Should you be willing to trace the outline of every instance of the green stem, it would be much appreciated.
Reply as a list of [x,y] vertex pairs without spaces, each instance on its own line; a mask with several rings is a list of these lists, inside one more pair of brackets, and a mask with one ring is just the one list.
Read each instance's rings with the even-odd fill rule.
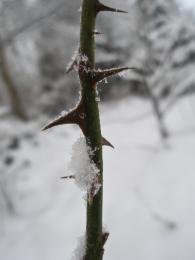
[[[80,70],[79,74],[82,87],[82,94],[84,110],[86,115],[86,137],[87,143],[91,148],[94,153],[91,158],[98,168],[100,172],[100,181],[101,187],[97,194],[93,199],[93,203],[91,205],[88,201],[87,208],[86,238],[86,251],[84,259],[87,260],[101,260],[102,258],[103,243],[102,240],[102,210],[103,202],[102,204],[103,192],[103,163],[102,156],[101,133],[100,125],[99,112],[98,105],[96,99],[96,94],[90,75]],[[95,59],[95,44],[93,30],[94,32],[96,15],[95,10],[95,0],[83,0],[82,9],[81,21],[80,44],[80,51],[81,55],[85,55],[88,59],[87,63],[86,68],[90,69],[94,69]]]

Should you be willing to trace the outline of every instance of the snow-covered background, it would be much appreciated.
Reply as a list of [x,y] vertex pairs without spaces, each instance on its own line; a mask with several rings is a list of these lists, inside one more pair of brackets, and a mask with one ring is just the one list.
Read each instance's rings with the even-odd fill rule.
[[[137,99],[131,98],[101,107],[103,134],[108,137],[115,145],[115,149],[104,148],[104,223],[106,229],[111,233],[106,245],[105,258],[114,260],[121,259],[162,259],[193,260],[195,256],[194,244],[195,236],[195,210],[194,206],[195,190],[194,174],[195,170],[194,156],[195,152],[195,102],[195,96],[189,99],[182,99],[179,106],[171,112],[167,119],[171,136],[164,145],[159,138],[155,119],[151,113],[146,115],[145,111],[150,111],[150,104]],[[84,195],[75,185],[73,180],[60,180],[61,176],[68,175],[67,165],[70,158],[72,145],[80,135],[79,129],[68,126],[41,133],[39,126],[29,125],[28,127],[36,134],[32,137],[23,138],[18,149],[9,151],[9,155],[14,161],[7,170],[2,172],[5,181],[1,187],[8,195],[13,207],[9,214],[6,205],[1,205],[0,254],[2,260],[70,259],[77,242],[77,238],[84,234],[85,226],[85,206]],[[6,123],[1,127],[5,131],[10,131]],[[20,126],[16,124],[12,132],[19,131]]]
[[195,2],[192,0],[187,0],[185,1],[181,0],[177,0],[179,4],[180,4],[182,8],[191,9],[194,13],[195,11]]
[[[104,167],[104,228],[111,233],[105,247],[104,260],[195,260],[195,159],[195,63],[195,17],[191,14],[193,1],[182,1],[180,6],[171,0],[140,0],[125,0],[120,2],[120,7],[129,10],[129,15],[101,15],[97,22],[97,28],[106,34],[97,38],[97,58],[98,66],[108,67],[126,64],[148,69],[146,75],[129,72],[121,78],[117,77],[100,86],[100,105],[100,111],[103,137],[104,135],[116,148],[103,147]],[[79,85],[74,73],[65,76],[65,67],[77,45],[79,26],[79,11],[80,1],[65,1],[39,0],[22,1],[2,0],[0,4],[0,19],[2,26],[0,32],[0,179],[0,260],[71,260],[74,251],[85,232],[86,209],[85,194],[75,184],[74,180],[60,178],[73,173],[70,168],[74,161],[72,157],[72,147],[82,135],[77,127],[66,125],[42,132],[41,128],[54,116],[62,110],[71,107],[78,98]],[[160,131],[163,126],[170,135],[164,140]],[[107,0],[105,3],[119,6],[118,1]],[[79,169],[79,150],[77,154],[77,163],[71,168]],[[5,69],[11,79],[11,84],[4,76]],[[20,108],[25,114],[25,120],[21,120]],[[163,115],[162,121],[158,119],[158,109]]]

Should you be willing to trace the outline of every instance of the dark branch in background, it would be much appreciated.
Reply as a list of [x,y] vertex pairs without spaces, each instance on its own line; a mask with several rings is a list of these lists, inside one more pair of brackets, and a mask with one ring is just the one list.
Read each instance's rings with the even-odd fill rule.
[[22,120],[27,120],[27,116],[24,109],[23,108],[19,93],[18,93],[16,85],[12,75],[11,75],[8,64],[7,63],[6,53],[6,49],[0,47],[0,75],[6,87],[6,89],[9,95],[12,112],[14,114],[19,118]]
[[161,112],[160,102],[160,98],[156,96],[152,88],[148,82],[147,78],[144,74],[146,73],[143,73],[142,76],[142,81],[144,89],[150,100],[152,105],[154,115],[155,115],[158,125],[160,135],[163,141],[164,140],[167,138],[168,138],[169,134],[164,122],[164,115],[162,110]]
[[[64,5],[64,1],[61,1],[57,3],[56,2],[55,6],[48,8],[42,12],[43,13],[38,16],[36,16],[36,12],[34,16],[34,17],[28,20],[23,24],[19,26],[5,37],[4,38],[0,38],[0,73],[3,80],[5,84],[6,89],[9,95],[12,111],[17,117],[23,120],[27,120],[27,116],[22,106],[22,102],[18,92],[17,89],[14,78],[13,79],[7,64],[6,51],[6,47],[11,43],[14,41],[17,36],[42,23],[48,18],[57,13]],[[0,10],[2,12],[4,11],[8,8],[12,6],[8,4]],[[16,3],[12,2],[12,5]]]
[[[163,141],[167,139],[169,135],[169,134],[166,126],[164,120],[163,113],[161,110],[160,102],[160,98],[159,96],[155,94],[154,90],[157,86],[156,85],[161,79],[158,78],[158,80],[155,84],[151,85],[149,81],[149,77],[153,74],[154,74],[156,68],[154,64],[154,56],[153,52],[152,45],[148,37],[148,32],[145,23],[147,20],[147,15],[141,4],[141,0],[138,0],[137,3],[140,13],[140,18],[141,26],[140,30],[138,29],[139,32],[143,31],[141,35],[141,32],[139,36],[140,37],[142,42],[144,43],[147,57],[143,65],[144,68],[146,68],[145,71],[140,71],[140,74],[142,78],[143,87],[151,102],[152,108],[153,108],[153,112],[157,122],[159,130],[160,135]],[[168,56],[169,55],[165,55],[165,60]],[[163,75],[164,77],[164,72]]]

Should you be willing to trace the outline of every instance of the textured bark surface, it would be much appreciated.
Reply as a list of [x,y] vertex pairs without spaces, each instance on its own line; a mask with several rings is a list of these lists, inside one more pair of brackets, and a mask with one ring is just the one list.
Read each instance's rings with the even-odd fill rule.
[[102,154],[101,133],[99,115],[98,105],[96,99],[96,94],[95,87],[91,75],[86,71],[90,70],[94,70],[95,58],[95,54],[94,47],[95,45],[93,32],[95,28],[96,8],[95,10],[96,0],[84,0],[82,7],[81,23],[80,40],[80,52],[82,56],[86,56],[87,58],[86,64],[83,66],[79,66],[79,75],[81,83],[82,89],[82,96],[83,100],[84,110],[86,121],[86,137],[87,143],[91,148],[94,152],[91,158],[96,165],[99,170],[100,174],[100,180],[101,187],[97,194],[93,199],[92,204],[88,199],[87,208],[86,238],[86,253],[84,259],[87,260],[98,260],[102,259],[102,250],[103,246],[102,241],[102,208],[103,186],[103,167]]

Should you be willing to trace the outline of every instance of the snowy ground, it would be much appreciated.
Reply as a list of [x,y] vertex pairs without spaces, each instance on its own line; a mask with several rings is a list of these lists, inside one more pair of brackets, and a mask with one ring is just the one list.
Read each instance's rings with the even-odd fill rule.
[[[133,99],[129,99],[116,103],[106,105],[101,108],[103,135],[115,145],[115,150],[104,148],[104,220],[105,226],[111,233],[106,245],[104,260],[195,260],[195,175],[195,162],[194,158],[195,150],[195,98],[185,99],[168,115],[167,122],[171,135],[166,145],[162,145],[159,138],[155,119],[149,113],[150,105],[144,101]],[[6,119],[0,124],[1,132],[1,162],[0,167],[1,175],[0,190],[1,194],[0,203],[0,260],[70,260],[78,239],[84,234],[85,224],[85,205],[82,192],[77,188],[72,180],[61,180],[60,177],[68,174],[66,169],[71,153],[71,146],[81,134],[77,128],[69,126],[64,126],[45,132],[40,132],[40,126],[31,123],[25,128],[16,122],[9,123]],[[8,132],[13,136],[20,131],[22,138],[19,144],[13,139],[9,149],[3,149],[7,144],[3,137]]]

